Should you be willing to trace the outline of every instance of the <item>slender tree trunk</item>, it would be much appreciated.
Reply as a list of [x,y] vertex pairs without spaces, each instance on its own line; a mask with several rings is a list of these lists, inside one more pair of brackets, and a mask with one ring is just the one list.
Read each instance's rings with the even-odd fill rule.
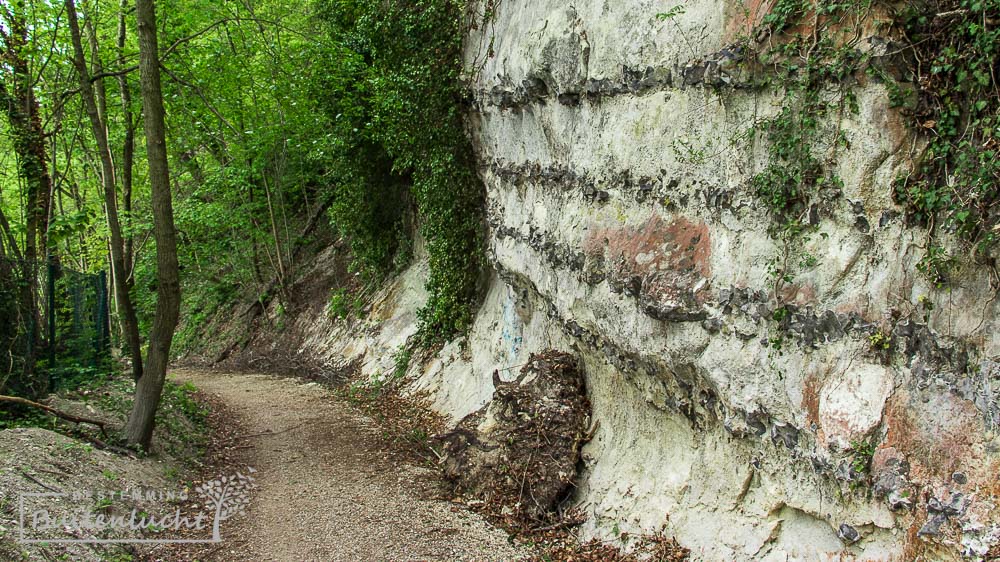
[[[91,18],[86,18],[84,22],[87,35],[88,44],[91,54],[91,75],[96,75],[102,73],[104,69],[100,58],[100,54],[97,33]],[[107,98],[106,87],[103,79],[93,82],[94,91],[96,96],[98,115],[101,121],[107,127],[108,118],[107,107]]]
[[279,289],[284,296],[286,280],[287,278],[275,214],[270,189],[265,175],[267,171],[262,171],[262,182],[265,192],[272,237],[275,250],[275,255],[277,271],[279,278]]
[[[252,247],[252,266],[254,278],[259,285],[263,285],[264,280],[260,265],[260,253],[259,244],[255,233],[251,233]],[[254,182],[248,182],[248,191],[249,207],[252,211],[254,207]]]
[[[131,224],[135,139],[136,124],[133,116],[131,87],[129,83],[127,73],[118,75],[118,80],[123,118],[125,122],[125,128],[122,151],[122,171],[121,176],[123,211],[123,217],[128,228],[125,234],[124,251],[125,264],[127,268],[126,277],[127,285],[130,290],[134,284],[133,272],[134,264],[134,236],[131,228]],[[117,43],[118,67],[126,68],[125,55],[125,48],[127,32],[126,15],[130,5],[129,0],[121,0],[119,12]]]
[[140,81],[144,112],[144,124],[151,189],[151,202],[157,251],[157,304],[150,340],[145,374],[137,383],[133,408],[125,429],[125,436],[129,444],[148,449],[153,433],[156,412],[162,393],[173,335],[178,321],[180,302],[180,287],[177,255],[165,137],[164,111],[158,59],[154,0],[136,0],[140,59]]
[[106,215],[110,233],[110,248],[112,268],[112,275],[118,307],[131,357],[133,378],[138,381],[142,376],[143,366],[137,316],[126,281],[128,272],[124,256],[124,241],[118,216],[117,187],[115,169],[107,133],[106,121],[102,117],[103,100],[98,99],[87,67],[74,0],[65,0],[74,53],[74,63],[80,83],[80,91],[99,152],[102,184],[104,189]]
[[26,385],[37,394],[45,391],[47,384],[35,376],[35,361],[40,341],[41,316],[37,301],[38,291],[38,263],[47,255],[47,233],[52,182],[48,172],[47,158],[38,102],[32,88],[32,78],[26,53],[29,46],[24,0],[17,0],[9,4],[7,13],[11,16],[2,32],[3,46],[2,58],[11,71],[12,83],[9,92],[7,84],[0,81],[0,101],[9,121],[14,151],[18,155],[19,173],[27,187],[25,217],[25,232],[22,271],[24,281],[19,297],[28,343],[24,359],[24,377]]

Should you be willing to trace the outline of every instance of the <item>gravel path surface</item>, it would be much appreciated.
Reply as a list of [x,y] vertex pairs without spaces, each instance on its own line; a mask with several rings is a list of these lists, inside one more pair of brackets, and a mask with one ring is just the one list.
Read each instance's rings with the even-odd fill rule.
[[377,426],[323,387],[294,379],[257,375],[207,373],[189,370],[173,371],[172,378],[193,383],[197,388],[222,400],[239,417],[246,433],[243,437],[246,464],[256,469],[257,488],[248,512],[222,524],[222,546],[211,555],[214,560],[304,561],[516,560],[524,554],[508,543],[506,534],[459,505],[437,498],[436,476],[428,469],[395,464],[382,443]]

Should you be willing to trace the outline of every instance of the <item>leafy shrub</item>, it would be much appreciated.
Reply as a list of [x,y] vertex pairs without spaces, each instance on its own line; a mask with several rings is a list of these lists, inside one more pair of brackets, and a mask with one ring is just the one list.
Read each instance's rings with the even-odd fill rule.
[[425,341],[447,339],[469,325],[475,304],[477,282],[482,262],[483,189],[475,173],[472,146],[463,129],[462,43],[465,2],[460,0],[323,0],[318,7],[336,47],[326,60],[328,81],[320,93],[340,149],[336,171],[338,192],[330,214],[336,226],[350,238],[359,269],[373,279],[390,271],[408,211],[414,206],[427,244],[430,265],[429,302],[419,313]]
[[364,301],[358,296],[354,296],[345,288],[338,288],[331,291],[331,295],[328,308],[328,314],[331,318],[338,319],[345,319],[360,316],[364,306]]

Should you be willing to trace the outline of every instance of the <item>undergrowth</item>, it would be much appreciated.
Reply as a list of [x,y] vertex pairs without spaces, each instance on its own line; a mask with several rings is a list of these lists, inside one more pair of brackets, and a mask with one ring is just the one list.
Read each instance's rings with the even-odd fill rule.
[[425,396],[420,394],[404,395],[399,390],[398,379],[387,379],[383,376],[370,380],[356,378],[352,381],[334,388],[335,393],[376,420],[381,430],[381,437],[388,443],[392,445],[391,450],[399,454],[405,459],[429,466],[435,466],[439,457],[431,441],[431,436],[442,431],[446,424],[444,419],[427,405]]
[[[197,389],[189,383],[178,383],[168,380],[165,384],[156,416],[156,436],[164,450],[175,458],[188,461],[200,456],[207,442],[208,434],[208,409],[197,397]],[[100,369],[81,367],[63,369],[62,389],[56,394],[61,399],[90,405],[94,410],[108,414],[123,424],[131,411],[134,389],[134,382],[128,376],[113,376]],[[0,412],[0,430],[24,427],[35,427],[67,434],[71,436],[88,435],[98,436],[90,426],[72,424],[36,408],[4,405]],[[108,427],[108,436],[100,435],[102,439],[114,438],[114,423]]]

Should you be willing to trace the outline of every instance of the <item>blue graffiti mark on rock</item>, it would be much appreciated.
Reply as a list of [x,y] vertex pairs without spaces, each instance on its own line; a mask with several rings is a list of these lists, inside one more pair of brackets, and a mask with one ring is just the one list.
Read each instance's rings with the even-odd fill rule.
[[520,318],[515,309],[516,304],[512,298],[505,299],[503,310],[503,324],[501,332],[508,356],[508,361],[515,360],[521,348],[523,341],[523,327]]

